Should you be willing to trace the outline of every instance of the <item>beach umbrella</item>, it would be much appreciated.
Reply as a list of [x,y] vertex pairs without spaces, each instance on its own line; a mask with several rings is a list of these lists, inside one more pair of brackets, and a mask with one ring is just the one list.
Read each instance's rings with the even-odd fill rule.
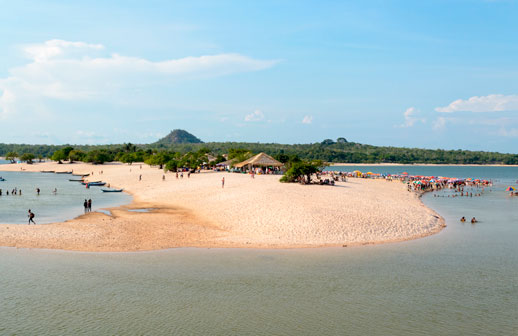
[[404,175],[408,175],[408,173],[406,172],[401,173]]
[[510,186],[505,190],[508,191],[513,191],[516,189],[514,187]]

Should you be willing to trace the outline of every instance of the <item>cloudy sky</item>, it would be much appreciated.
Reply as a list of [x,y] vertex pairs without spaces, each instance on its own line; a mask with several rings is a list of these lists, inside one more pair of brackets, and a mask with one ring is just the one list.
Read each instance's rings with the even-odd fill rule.
[[433,148],[491,150],[518,153],[518,1],[475,0],[371,1],[108,1],[22,1],[1,1],[0,31],[0,143],[91,143],[152,142],[176,128],[186,129],[205,141],[234,141],[304,143],[344,137],[351,141],[379,145]]

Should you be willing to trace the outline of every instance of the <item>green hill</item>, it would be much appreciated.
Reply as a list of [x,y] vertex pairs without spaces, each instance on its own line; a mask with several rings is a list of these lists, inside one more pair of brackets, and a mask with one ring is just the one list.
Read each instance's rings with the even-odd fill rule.
[[200,139],[188,132],[184,130],[178,129],[174,129],[176,130],[171,131],[168,135],[160,139],[153,144],[159,145],[163,145],[184,144],[189,144],[204,143]]

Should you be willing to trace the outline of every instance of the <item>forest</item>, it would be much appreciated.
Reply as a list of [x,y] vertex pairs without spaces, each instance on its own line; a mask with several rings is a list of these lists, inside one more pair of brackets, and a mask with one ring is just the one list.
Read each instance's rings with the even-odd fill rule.
[[335,140],[327,139],[319,143],[305,144],[250,143],[242,142],[175,143],[131,144],[132,143],[105,145],[39,145],[17,144],[0,144],[0,156],[6,156],[14,154],[18,159],[24,154],[28,153],[39,159],[50,158],[61,160],[71,160],[99,163],[114,161],[133,162],[149,160],[157,155],[170,157],[179,160],[185,157],[204,156],[210,155],[221,160],[226,159],[221,155],[232,153],[240,153],[240,158],[263,152],[283,161],[295,158],[308,161],[315,160],[320,160],[331,163],[357,163],[452,164],[518,164],[518,155],[493,152],[458,150],[428,149],[376,146],[349,142],[343,138]]

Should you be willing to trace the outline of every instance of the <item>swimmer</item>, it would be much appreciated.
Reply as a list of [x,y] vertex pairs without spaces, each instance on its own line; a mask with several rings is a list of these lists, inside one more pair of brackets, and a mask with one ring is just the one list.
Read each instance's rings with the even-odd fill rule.
[[465,222],[466,220],[464,216],[460,219],[461,222]]
[[474,216],[471,220],[472,225],[473,224],[478,222],[476,218]]

